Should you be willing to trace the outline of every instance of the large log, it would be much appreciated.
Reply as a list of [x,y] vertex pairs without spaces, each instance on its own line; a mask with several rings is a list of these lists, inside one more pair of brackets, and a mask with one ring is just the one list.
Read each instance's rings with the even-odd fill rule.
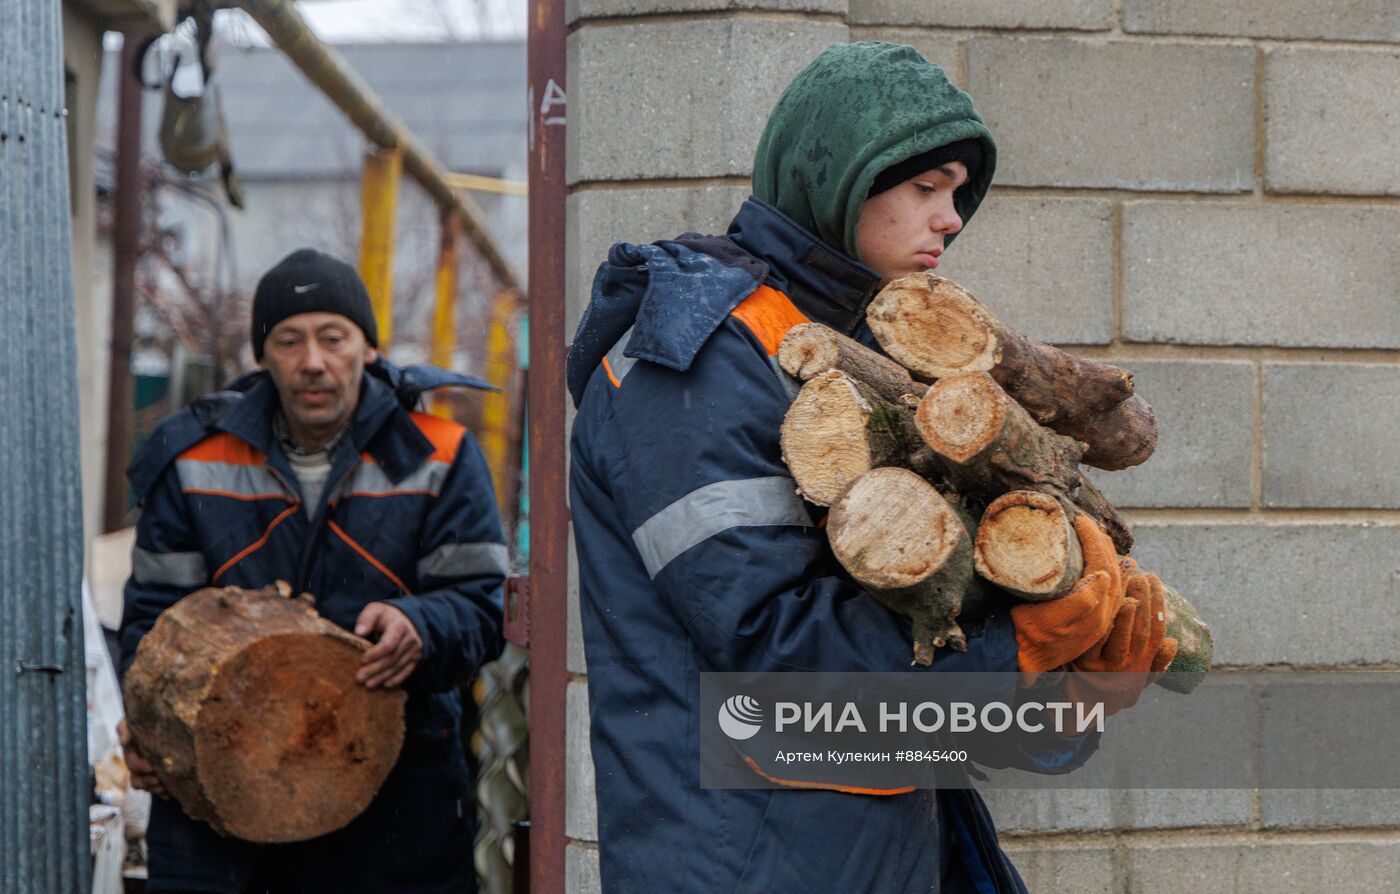
[[292,842],[317,837],[345,826],[367,807],[395,763],[403,741],[405,694],[400,690],[368,689],[354,681],[361,655],[370,645],[319,616],[308,598],[288,599],[276,586],[253,592],[232,587],[197,591],[163,612],[141,643],[123,684],[129,726],[136,748],[153,763],[162,782],[190,816],[207,823],[219,833],[255,842]]
[[922,396],[929,386],[914,381],[908,371],[892,360],[842,334],[819,323],[804,323],[791,328],[780,343],[778,358],[780,366],[791,376],[805,383],[830,370],[838,370],[863,383],[891,404],[899,404],[905,395]]
[[866,315],[876,339],[891,357],[918,375],[939,379],[965,372],[987,372],[1042,424],[1088,445],[1082,462],[1104,469],[1124,469],[1144,462],[1156,448],[1157,428],[1150,406],[1133,392],[1132,374],[1120,368],[1081,358],[1029,338],[1004,325],[969,292],[948,279],[929,273],[907,275],[887,285],[870,305]]
[[804,498],[818,505],[830,506],[853,481],[872,469],[882,466],[911,466],[913,456],[923,446],[913,423],[913,412],[909,407],[890,403],[867,384],[835,369],[820,373],[805,384],[789,408],[780,431],[780,444],[784,460]]
[[984,611],[986,597],[974,572],[968,521],[923,478],[911,471],[895,468],[877,468],[858,478],[832,507],[826,528],[834,554],[849,573],[887,607],[912,617],[914,664],[931,665],[935,647],[947,646],[965,652],[967,639],[956,619],[961,615],[976,617]]

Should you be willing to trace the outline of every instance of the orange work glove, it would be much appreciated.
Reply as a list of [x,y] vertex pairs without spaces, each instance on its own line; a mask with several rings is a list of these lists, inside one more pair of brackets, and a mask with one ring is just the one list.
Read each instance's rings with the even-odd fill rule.
[[1070,675],[1066,682],[1072,700],[1083,702],[1102,702],[1110,715],[1136,704],[1143,689],[1170,665],[1177,652],[1178,641],[1166,636],[1165,593],[1162,582],[1154,573],[1140,573],[1129,576],[1124,600],[1115,617],[1110,633],[1071,663],[1071,670],[1085,673]]
[[1062,666],[1082,655],[1108,635],[1124,598],[1124,572],[1111,539],[1088,515],[1080,515],[1073,521],[1084,558],[1084,574],[1072,590],[1063,597],[1045,602],[1019,605],[1010,609],[1018,647],[1018,666],[1022,672],[1037,673]]

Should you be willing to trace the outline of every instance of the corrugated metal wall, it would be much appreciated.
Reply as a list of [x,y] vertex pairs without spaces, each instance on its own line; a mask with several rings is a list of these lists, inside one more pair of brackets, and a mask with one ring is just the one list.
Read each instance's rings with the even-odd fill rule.
[[84,670],[80,600],[82,546],[67,139],[59,0],[3,0],[0,4],[0,892],[7,894],[75,894],[89,888]]

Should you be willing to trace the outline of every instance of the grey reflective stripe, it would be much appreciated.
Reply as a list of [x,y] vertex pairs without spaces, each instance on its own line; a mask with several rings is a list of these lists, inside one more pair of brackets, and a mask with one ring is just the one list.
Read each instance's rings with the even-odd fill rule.
[[208,571],[202,552],[156,553],[134,546],[132,557],[132,576],[138,583],[159,584],[184,587],[200,586],[208,581]]
[[781,366],[777,354],[768,358],[768,362],[789,400],[795,400],[802,387],[802,383],[785,371]]
[[362,463],[351,476],[344,488],[346,495],[383,496],[398,493],[426,493],[437,497],[450,467],[448,463],[430,460],[397,483],[390,481],[380,467],[373,463]]
[[246,498],[259,497],[276,497],[292,499],[276,478],[263,466],[193,460],[179,460],[175,463],[182,490],[214,493]]
[[621,383],[637,362],[635,358],[625,356],[623,352],[632,332],[634,327],[630,327],[618,340],[608,352],[606,358],[616,382],[617,387],[621,387]]
[[649,575],[654,578],[672,560],[690,548],[723,531],[733,527],[789,525],[812,527],[813,522],[796,490],[795,480],[785,475],[759,478],[716,482],[693,491],[655,514],[632,533],[632,537]]
[[437,548],[417,564],[417,573],[420,578],[431,576],[443,578],[476,576],[490,574],[505,575],[509,574],[509,552],[505,544],[485,542],[469,543],[449,543]]

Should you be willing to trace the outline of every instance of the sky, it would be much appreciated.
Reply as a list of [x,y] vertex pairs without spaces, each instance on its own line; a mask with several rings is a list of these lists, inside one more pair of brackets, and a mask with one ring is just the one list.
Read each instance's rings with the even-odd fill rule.
[[[313,31],[326,42],[338,44],[355,43],[446,41],[465,41],[489,39],[521,39],[525,37],[528,0],[301,0],[296,6]],[[221,36],[238,45],[265,45],[269,42],[259,27],[239,9],[217,12],[216,27]],[[109,34],[109,48],[120,47],[120,36]]]

